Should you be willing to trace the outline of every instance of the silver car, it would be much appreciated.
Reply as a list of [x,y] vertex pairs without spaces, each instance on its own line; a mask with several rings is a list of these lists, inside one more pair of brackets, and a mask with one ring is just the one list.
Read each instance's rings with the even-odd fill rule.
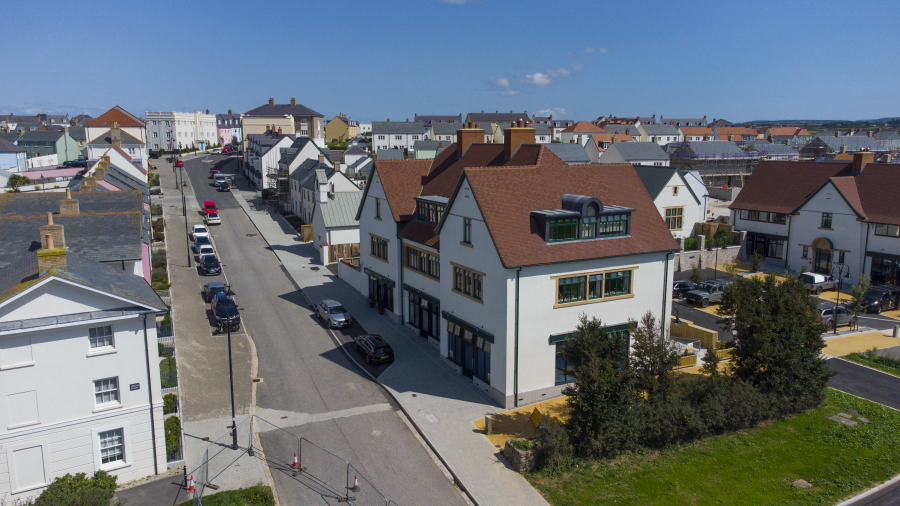
[[343,306],[340,302],[329,299],[325,299],[315,306],[318,319],[323,322],[325,326],[332,328],[349,327],[352,322],[352,317]]
[[858,326],[858,319],[843,306],[835,306],[830,303],[825,303],[820,306],[820,322],[825,323],[829,329],[834,329],[836,320],[838,328],[839,327],[848,325],[853,326]]

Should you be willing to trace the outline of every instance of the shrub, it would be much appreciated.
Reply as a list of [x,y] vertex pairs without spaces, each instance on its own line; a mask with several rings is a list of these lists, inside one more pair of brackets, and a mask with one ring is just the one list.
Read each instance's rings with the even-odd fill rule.
[[151,272],[151,280],[154,282],[168,282],[168,276],[167,272],[163,269],[153,269]]
[[174,394],[167,394],[163,396],[164,404],[163,408],[164,414],[168,414],[177,412],[177,396]]
[[79,473],[75,475],[67,474],[53,481],[34,502],[34,506],[109,506],[115,492],[117,478],[108,474],[104,471],[97,471],[92,477],[88,478],[85,473]]
[[153,204],[149,207],[151,207],[151,215],[158,216],[163,214],[162,206],[159,204]]
[[535,463],[537,467],[563,470],[569,467],[575,460],[573,448],[569,440],[568,434],[564,426],[556,425],[552,425],[544,432],[539,440],[534,445]]
[[532,449],[532,444],[531,440],[525,439],[511,439],[510,442],[511,445],[521,451],[528,451]]
[[694,267],[691,272],[690,281],[696,284],[702,283],[705,278],[702,270],[698,267]]
[[177,374],[176,361],[175,357],[163,358],[159,363],[161,386],[163,388],[171,388],[177,386]]
[[699,246],[699,242],[698,238],[694,237],[689,237],[684,239],[684,250],[689,251],[697,250]]
[[164,423],[167,458],[169,460],[174,460],[180,455],[181,443],[181,431],[180,420],[177,416],[173,416],[166,419]]

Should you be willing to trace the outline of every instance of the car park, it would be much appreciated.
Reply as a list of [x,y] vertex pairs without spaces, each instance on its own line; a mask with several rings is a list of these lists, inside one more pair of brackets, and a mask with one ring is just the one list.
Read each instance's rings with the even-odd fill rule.
[[380,335],[370,334],[365,334],[357,337],[354,340],[356,350],[364,355],[366,363],[370,364],[390,362],[394,362],[394,353],[392,349],[384,340]]
[[175,167],[184,167],[184,162],[180,159],[179,159],[175,161]]
[[210,238],[207,234],[207,236],[202,236],[196,237],[192,246],[192,250],[195,254],[199,254],[201,246],[207,246],[212,247],[212,243]]
[[217,275],[221,273],[221,264],[214,254],[205,256],[201,254],[201,257],[198,263],[198,267],[202,275]]
[[334,328],[351,326],[352,321],[352,317],[340,302],[330,299],[326,299],[316,305],[316,313],[319,320],[327,327]]
[[224,283],[220,282],[211,282],[204,285],[203,290],[204,301],[208,303],[212,302],[213,298],[218,294],[222,294],[233,295],[233,294]]
[[717,303],[721,301],[728,286],[733,285],[733,281],[721,279],[715,279],[702,282],[693,290],[687,292],[685,296],[688,303],[699,303],[703,308],[708,307],[710,303]]
[[209,213],[205,215],[205,221],[207,225],[220,224],[221,224],[221,219],[218,213],[216,212],[212,212],[214,213]]
[[824,302],[819,306],[820,316],[820,322],[825,323],[829,329],[835,329],[835,320],[838,327],[849,325],[854,326],[858,324],[858,318],[853,315],[848,309],[840,305],[836,306],[833,302]]
[[191,238],[194,240],[201,236],[209,237],[209,232],[206,226],[201,224],[197,224],[192,227]]
[[675,281],[673,284],[673,294],[672,292],[673,299],[681,299],[685,298],[685,294],[690,291],[696,289],[697,285],[690,281],[685,280],[683,281]]
[[229,327],[232,331],[237,330],[240,326],[241,319],[239,311],[235,302],[227,293],[217,293],[210,303],[210,309],[218,327],[221,328]]
[[205,214],[214,213],[214,212],[218,213],[218,210],[214,201],[208,200],[204,201],[203,208],[204,215]]

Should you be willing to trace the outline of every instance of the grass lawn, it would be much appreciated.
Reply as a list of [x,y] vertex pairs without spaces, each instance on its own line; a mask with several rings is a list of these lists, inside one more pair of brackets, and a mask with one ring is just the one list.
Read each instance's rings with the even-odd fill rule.
[[[257,485],[250,488],[220,492],[213,495],[204,495],[202,502],[204,506],[275,506],[274,496],[269,486]],[[187,501],[177,506],[191,506],[193,501]]]
[[889,357],[884,357],[880,356],[872,358],[868,358],[860,353],[852,353],[841,357],[847,360],[892,374],[896,376],[900,376],[900,360],[893,359]]
[[[748,505],[773,504],[831,504],[889,479],[900,472],[900,412],[828,388],[827,399],[822,406],[788,419],[758,427],[745,432],[717,437],[660,452],[632,455],[615,460],[583,463],[573,470],[555,474],[545,471],[526,473],[526,477],[553,505],[634,504]],[[840,413],[852,414],[851,409],[872,421],[852,427],[829,420],[830,416]],[[802,478],[813,485],[807,489],[796,488],[791,483]]]

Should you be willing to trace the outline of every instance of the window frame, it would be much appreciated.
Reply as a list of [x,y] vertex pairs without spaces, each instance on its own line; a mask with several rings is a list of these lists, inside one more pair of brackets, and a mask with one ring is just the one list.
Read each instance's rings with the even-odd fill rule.
[[[635,296],[635,273],[640,266],[621,267],[551,276],[555,281],[554,303],[553,308],[559,308],[631,298]],[[577,278],[583,278],[581,299],[560,302],[560,286],[566,284],[563,280]],[[611,279],[611,275],[619,273],[627,273],[623,278],[627,278],[627,292],[608,295],[607,282]],[[598,297],[593,283],[598,283],[601,291]]]
[[471,235],[472,229],[471,218],[463,217],[463,238],[462,243],[468,245],[472,245]]
[[[893,238],[900,238],[900,225],[885,224],[876,223],[874,227],[874,236]],[[883,233],[879,233],[879,228],[881,228]],[[896,233],[892,234],[892,227]]]
[[[100,464],[101,468],[115,467],[126,463],[125,446],[125,433],[124,428],[116,428],[103,431],[99,431],[97,435],[98,439],[98,447],[100,454]],[[104,462],[105,457],[104,455],[104,451],[110,448],[104,448],[104,436],[107,436],[107,439],[118,437],[118,443],[111,448],[120,448],[116,459]]]
[[[821,217],[820,228],[824,229],[833,230],[833,213],[822,212]],[[826,225],[827,222],[827,227]]]
[[[664,207],[664,219],[669,230],[672,231],[679,231],[684,229],[684,206]],[[677,215],[674,213],[678,211]],[[677,227],[673,226],[677,224]]]
[[454,269],[454,274],[452,282],[452,291],[457,294],[479,303],[483,305],[484,293],[484,278],[487,276],[482,272],[451,262],[450,263]]
[[[388,257],[389,251],[389,240],[373,234],[370,234],[370,256],[371,256],[385,262],[389,263]],[[382,251],[382,245],[384,256],[381,256]]]
[[[92,381],[93,389],[93,393],[95,398],[94,405],[95,410],[112,407],[121,406],[121,391],[118,376],[98,379]],[[98,402],[98,394],[102,395],[108,393],[115,393],[115,399],[113,400]],[[114,388],[103,390],[103,383],[109,381],[116,383]],[[101,390],[97,390],[98,386],[99,382]]]
[[[88,328],[89,350],[92,352],[97,352],[115,349],[115,337],[112,325],[105,325],[101,326]],[[97,331],[101,329],[108,329],[108,335],[91,335],[97,333]],[[95,345],[96,340],[103,339],[105,343],[107,337],[109,344]]]

